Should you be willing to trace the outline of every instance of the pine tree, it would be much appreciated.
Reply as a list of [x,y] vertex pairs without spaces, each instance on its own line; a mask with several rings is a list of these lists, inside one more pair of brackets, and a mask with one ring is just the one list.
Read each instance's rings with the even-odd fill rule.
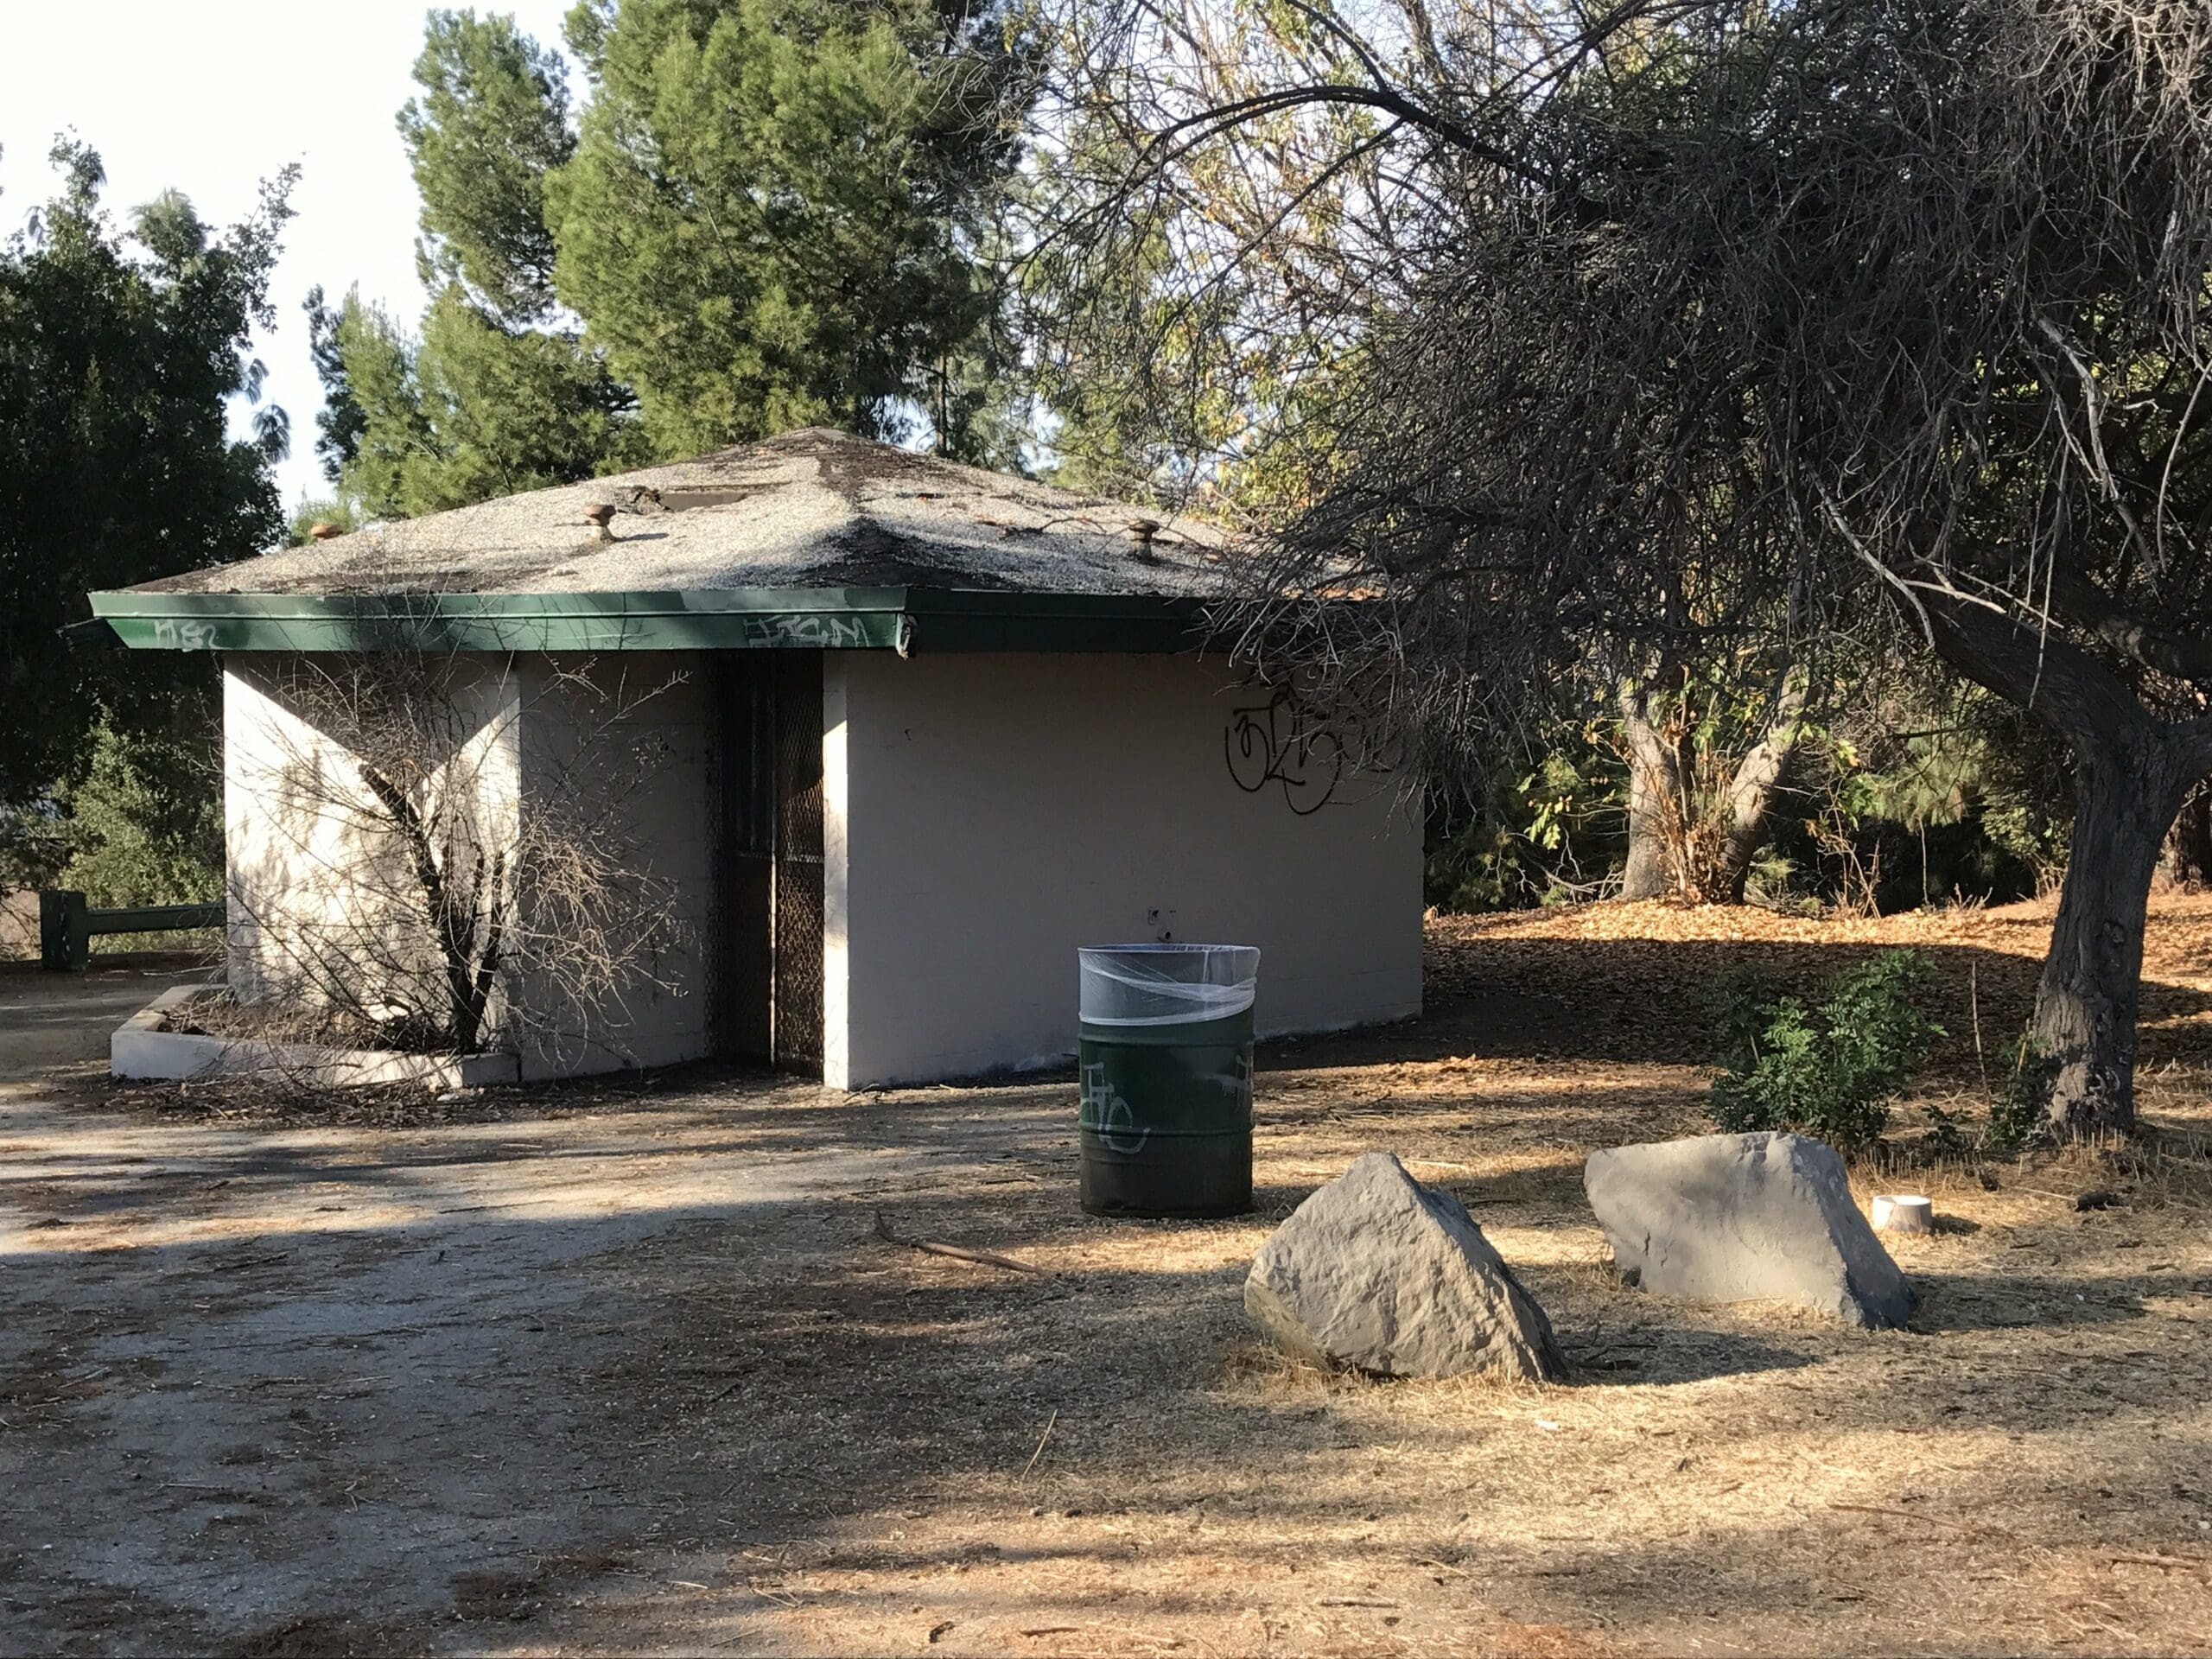
[[365,518],[408,517],[592,476],[648,459],[626,397],[569,333],[505,329],[471,302],[458,283],[442,289],[425,314],[418,339],[382,308],[351,293],[328,323],[340,376],[325,385],[332,405],[358,416],[349,449],[332,474],[342,503]]
[[554,310],[554,247],[545,213],[546,178],[571,157],[575,147],[563,66],[557,53],[541,47],[509,17],[480,18],[468,11],[432,11],[414,73],[422,93],[404,105],[397,119],[421,201],[419,255],[427,288],[458,282],[473,304],[505,326],[518,328],[542,323]]
[[416,339],[385,311],[352,295],[336,308],[310,296],[310,329],[326,395],[318,450],[343,502],[366,517],[410,516],[613,471],[648,459],[630,396],[553,296],[554,244],[543,214],[546,180],[575,150],[561,61],[505,18],[434,11],[414,73],[422,91],[398,115],[420,199],[418,270],[434,295]]
[[327,397],[317,449],[341,499],[367,516],[409,516],[823,422],[887,439],[927,435],[948,452],[993,464],[1018,464],[1022,434],[1008,391],[1013,353],[1001,323],[997,246],[1037,54],[1010,14],[951,0],[604,0],[571,16],[571,45],[594,88],[580,124],[572,118],[562,60],[504,18],[435,11],[415,73],[420,91],[398,116],[420,197],[419,270],[435,295],[416,336],[377,307],[310,297],[310,332]]
[[647,433],[660,453],[690,453],[817,421],[892,439],[931,426],[941,446],[960,454],[989,448],[990,397],[976,395],[976,359],[993,348],[999,289],[987,255],[1017,157],[1017,129],[1032,90],[1033,50],[1007,12],[925,0],[600,0],[571,15],[569,42],[594,86],[574,158],[552,176],[549,200],[557,246],[556,288],[638,394]]

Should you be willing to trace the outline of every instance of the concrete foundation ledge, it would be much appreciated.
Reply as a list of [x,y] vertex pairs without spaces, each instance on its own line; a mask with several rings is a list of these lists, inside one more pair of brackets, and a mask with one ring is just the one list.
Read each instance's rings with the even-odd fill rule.
[[111,1034],[111,1075],[119,1078],[181,1081],[261,1076],[293,1077],[304,1085],[330,1087],[412,1084],[435,1090],[518,1081],[519,1063],[514,1055],[435,1056],[332,1047],[312,1044],[262,1042],[162,1030],[171,1012],[205,994],[212,987],[186,985],[170,988]]

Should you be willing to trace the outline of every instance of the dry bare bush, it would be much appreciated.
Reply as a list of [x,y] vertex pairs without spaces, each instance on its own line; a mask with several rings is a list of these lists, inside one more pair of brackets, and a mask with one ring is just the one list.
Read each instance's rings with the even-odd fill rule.
[[471,1053],[494,1047],[569,1053],[621,1027],[626,998],[674,988],[659,965],[680,930],[674,888],[653,872],[640,794],[667,760],[668,744],[643,715],[673,680],[634,686],[627,675],[551,659],[392,650],[280,657],[252,676],[262,705],[244,732],[233,720],[232,789],[245,791],[249,835],[234,834],[231,893],[251,999],[313,1009],[332,1034],[412,1052]]

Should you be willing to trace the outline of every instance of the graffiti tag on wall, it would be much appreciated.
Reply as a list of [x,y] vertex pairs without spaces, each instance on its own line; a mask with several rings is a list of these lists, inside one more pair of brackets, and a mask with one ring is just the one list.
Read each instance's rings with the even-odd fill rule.
[[1245,793],[1258,793],[1273,785],[1280,785],[1292,811],[1302,816],[1316,812],[1334,797],[1346,769],[1347,758],[1341,741],[1287,689],[1276,691],[1266,703],[1235,709],[1224,734],[1224,753],[1232,779]]

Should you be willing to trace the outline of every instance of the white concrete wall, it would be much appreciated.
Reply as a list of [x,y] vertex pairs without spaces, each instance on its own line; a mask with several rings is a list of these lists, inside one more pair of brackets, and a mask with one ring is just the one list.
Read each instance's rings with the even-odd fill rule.
[[827,1081],[844,1089],[946,1077],[1053,1061],[1076,1046],[1076,947],[1157,938],[1259,944],[1262,953],[1257,1021],[1263,1034],[1333,1028],[1404,1017],[1420,1011],[1422,902],[1420,824],[1387,780],[1347,780],[1341,800],[1306,817],[1294,813],[1280,785],[1246,793],[1231,777],[1224,747],[1236,710],[1266,699],[1234,685],[1224,665],[1180,658],[1081,654],[916,656],[833,652],[825,668]]
[[712,1047],[706,964],[713,902],[711,702],[707,660],[695,653],[649,652],[585,658],[527,657],[518,659],[525,687],[520,762],[524,810],[574,814],[595,842],[620,849],[617,861],[635,874],[645,906],[671,912],[673,925],[620,980],[582,1007],[543,980],[523,973],[511,982],[510,995],[532,1015],[519,1039],[524,1078],[668,1064],[705,1056]]
[[[470,817],[485,841],[507,852],[575,823],[678,918],[654,950],[584,1002],[573,996],[575,975],[534,970],[532,951],[557,948],[559,928],[527,872],[512,886],[518,920],[488,1027],[494,1042],[519,1054],[524,1077],[539,1077],[671,1063],[709,1052],[709,1013],[701,957],[712,901],[708,700],[696,657],[652,652],[589,664],[533,655],[456,657],[450,664],[459,745],[443,781],[468,793]],[[242,1001],[313,999],[334,974],[402,1003],[439,995],[441,964],[424,924],[418,884],[361,784],[353,755],[317,721],[312,701],[287,690],[300,658],[239,653],[225,664],[226,804],[229,887],[230,984]]]
[[[233,653],[225,660],[225,792],[229,982],[240,1001],[331,1001],[330,987],[370,987],[364,1000],[416,1005],[440,995],[439,957],[420,923],[419,889],[404,849],[364,784],[354,756],[339,736],[357,699],[342,659],[310,659],[275,653]],[[455,658],[450,665],[449,752],[441,756],[429,788],[451,791],[454,810],[491,842],[511,836],[518,804],[519,685],[504,658]]]

